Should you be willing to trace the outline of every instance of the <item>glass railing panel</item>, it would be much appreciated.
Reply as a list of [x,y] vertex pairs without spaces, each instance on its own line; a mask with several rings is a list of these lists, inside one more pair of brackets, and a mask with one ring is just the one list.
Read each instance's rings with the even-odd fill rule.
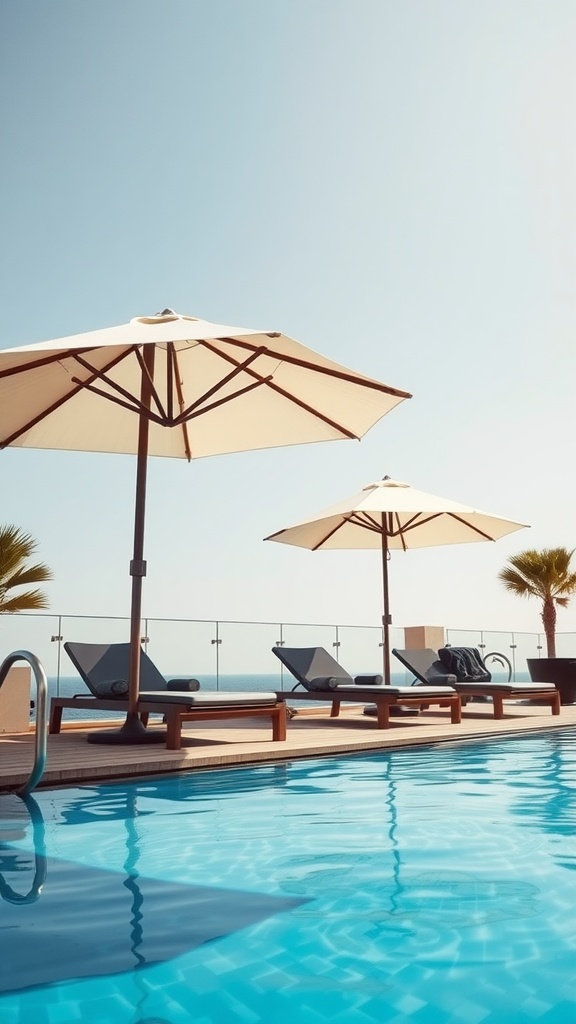
[[[576,633],[556,633],[556,657],[573,657],[576,659]],[[540,656],[546,656],[546,650],[545,643]]]
[[219,689],[224,690],[276,690],[282,688],[281,665],[271,649],[283,638],[280,624],[267,623],[218,622]]
[[117,643],[128,643],[130,639],[130,623],[128,618],[122,617],[74,616],[63,616],[61,620],[62,627],[61,631],[63,642],[94,643],[108,644]]
[[209,620],[182,620],[147,618],[144,622],[146,633],[146,651],[158,669],[166,678],[189,677],[198,678],[203,689],[217,689],[218,666],[217,623]]
[[[516,677],[516,642],[513,633],[505,631],[481,631],[478,643],[470,646],[476,646],[480,652],[481,656],[486,660],[486,666],[490,672],[495,682],[501,682],[514,681]],[[492,657],[494,655],[502,655],[500,659]]]
[[462,647],[472,647],[479,648],[483,641],[482,630],[472,630],[446,629],[446,645]]
[[[381,627],[345,626],[338,626],[339,659],[344,668],[352,675],[363,674],[384,674],[384,654],[382,642],[382,631]],[[404,672],[399,663],[390,652],[391,673],[392,681],[400,685],[404,685]],[[404,646],[404,633],[403,629],[390,628],[390,649]]]
[[317,624],[305,624],[290,623],[282,625],[282,640],[285,646],[292,647],[316,647],[321,646],[332,653],[338,659],[338,648],[336,647],[338,630],[337,625]]
[[60,617],[56,615],[37,613],[18,613],[0,615],[0,630],[1,648],[0,661],[16,650],[27,650],[34,654],[40,659],[48,677],[56,677],[58,673],[59,653]]
[[517,682],[530,682],[530,676],[527,664],[527,659],[537,657],[542,654],[541,648],[541,640],[538,634],[530,633],[516,632],[512,634],[512,643],[509,655],[512,659],[514,667],[514,672],[513,679]]

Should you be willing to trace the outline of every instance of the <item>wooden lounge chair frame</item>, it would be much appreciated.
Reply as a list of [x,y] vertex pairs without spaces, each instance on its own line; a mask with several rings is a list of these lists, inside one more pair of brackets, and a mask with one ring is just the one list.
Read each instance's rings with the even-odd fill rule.
[[[200,686],[196,680],[165,680],[146,653],[141,651],[141,687],[138,708],[143,724],[147,725],[150,713],[164,716],[167,729],[167,749],[177,750],[181,748],[181,732],[183,722],[243,718],[266,717],[271,719],[273,741],[286,740],[286,705],[272,692],[268,695],[261,693],[208,692],[200,693],[185,689],[186,684],[193,682],[196,689]],[[80,694],[69,697],[52,697],[50,707],[49,733],[56,734],[61,730],[63,708],[90,710],[116,711],[120,714],[128,712],[128,700],[111,696],[98,696],[98,687],[104,685],[103,679],[120,680],[127,678],[129,659],[129,644],[100,645],[66,642],[64,647],[84,682],[94,696]]]
[[[270,717],[272,724],[272,741],[286,741],[286,704],[281,700],[277,699],[276,703],[235,706],[231,703],[226,705],[192,708],[183,695],[176,701],[165,701],[141,699],[137,705],[143,724],[147,725],[150,713],[159,714],[165,716],[167,736],[166,748],[170,750],[181,750],[181,731],[183,722],[212,720],[216,721],[237,718]],[[106,700],[93,697],[78,696],[74,697],[51,697],[49,728],[50,734],[58,734],[61,729],[63,708],[90,710],[117,711],[121,714],[128,711],[128,702],[116,700]],[[230,693],[231,702],[235,694]]]
[[[419,694],[414,687],[394,687],[381,684],[362,685],[360,677],[353,678],[322,648],[295,648],[275,647],[271,650],[298,681],[297,686],[290,690],[276,690],[276,696],[283,701],[300,701],[327,702],[331,704],[330,717],[335,718],[339,716],[342,703],[365,704],[370,703],[376,706],[376,728],[386,729],[390,727],[390,709],[399,706],[422,710],[431,704],[450,709],[451,724],[459,724],[461,720],[461,702],[459,694],[450,686],[428,686],[427,691]],[[320,662],[325,668],[322,674],[340,680],[337,689],[296,689],[309,683],[304,673],[299,670],[297,663],[301,654],[306,659],[308,653],[313,658],[315,654],[320,656]]]
[[549,704],[553,715],[560,715],[560,692],[551,684],[529,684],[489,681],[485,682],[459,681],[443,667],[439,661],[437,652],[432,649],[401,650],[393,648],[392,652],[401,663],[418,681],[414,686],[429,685],[436,679],[444,677],[459,692],[464,708],[469,697],[488,697],[492,702],[494,719],[501,720],[505,717],[504,700],[535,700]]

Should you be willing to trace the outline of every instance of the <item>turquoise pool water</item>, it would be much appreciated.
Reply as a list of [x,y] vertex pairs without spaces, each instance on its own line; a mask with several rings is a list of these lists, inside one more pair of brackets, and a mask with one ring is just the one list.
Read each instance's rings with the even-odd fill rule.
[[225,1024],[229,1022],[299,1024],[374,1024],[574,1024],[576,1014],[576,745],[569,729],[541,736],[316,760],[197,774],[135,784],[38,791],[26,807],[16,796],[0,795],[0,1019],[5,1024]]

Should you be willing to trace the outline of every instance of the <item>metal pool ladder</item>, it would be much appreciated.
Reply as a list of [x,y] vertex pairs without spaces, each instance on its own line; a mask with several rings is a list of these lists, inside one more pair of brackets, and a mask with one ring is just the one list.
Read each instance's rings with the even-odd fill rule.
[[15,791],[22,796],[30,794],[42,777],[45,768],[47,744],[47,679],[45,671],[38,657],[25,649],[13,652],[5,658],[0,667],[0,690],[5,680],[9,670],[16,661],[26,661],[31,666],[36,682],[35,756],[31,774],[26,784]]

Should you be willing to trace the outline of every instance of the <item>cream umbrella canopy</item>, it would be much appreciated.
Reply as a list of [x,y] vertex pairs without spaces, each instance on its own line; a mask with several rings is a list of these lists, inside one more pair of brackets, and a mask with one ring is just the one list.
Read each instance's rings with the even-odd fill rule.
[[274,533],[265,539],[314,550],[377,549],[381,551],[383,586],[383,663],[385,684],[390,684],[389,627],[391,623],[388,583],[388,553],[394,549],[406,550],[413,548],[496,540],[521,528],[525,525],[417,490],[408,484],[386,478],[366,486],[360,493],[325,509],[309,519]]
[[0,448],[9,446],[132,454],[137,455],[133,559],[130,564],[132,583],[130,643],[129,715],[117,742],[148,742],[154,735],[141,728],[137,713],[140,648],[142,581],[147,569],[143,556],[147,460],[149,455],[187,459],[309,442],[362,437],[381,417],[411,395],[343,367],[282,334],[215,324],[167,309],[153,316],[137,317],[122,325],[0,352]]

